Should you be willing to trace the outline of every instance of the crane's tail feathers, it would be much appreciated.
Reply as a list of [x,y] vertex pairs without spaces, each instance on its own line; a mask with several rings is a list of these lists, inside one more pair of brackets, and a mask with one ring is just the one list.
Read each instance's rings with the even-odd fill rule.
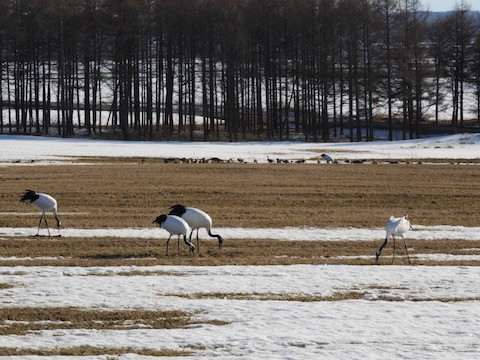
[[162,226],[163,222],[165,222],[167,218],[167,215],[163,214],[159,216],[152,222],[158,225],[160,227]]
[[174,204],[176,205],[172,205],[169,209],[172,209],[178,207],[183,207],[184,209],[185,206],[181,204]]
[[28,204],[38,199],[38,196],[36,192],[32,190],[26,190],[25,195],[24,193],[20,199],[20,202],[22,202],[26,204]]

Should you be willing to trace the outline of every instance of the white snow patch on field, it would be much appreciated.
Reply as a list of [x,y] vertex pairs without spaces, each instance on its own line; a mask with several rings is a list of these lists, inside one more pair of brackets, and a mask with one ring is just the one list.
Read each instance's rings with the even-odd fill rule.
[[[322,228],[300,227],[287,227],[285,228],[215,228],[216,232],[220,233],[224,239],[232,238],[237,239],[271,239],[291,241],[307,240],[314,241],[343,241],[347,240],[366,241],[385,238],[385,229],[349,228]],[[444,239],[457,240],[480,240],[480,227],[448,226],[426,226],[414,225],[415,230],[410,231],[405,234],[405,239],[432,240]],[[165,238],[169,236],[166,230],[158,228],[150,228],[84,229],[66,228],[61,230],[62,237],[108,237],[131,238]],[[0,236],[7,237],[32,236],[37,233],[37,227],[25,228],[0,227]],[[203,228],[199,233],[201,238],[209,238],[206,232]],[[46,235],[46,229],[41,229],[41,234]],[[51,234],[57,234],[56,228]]]
[[[310,359],[315,358],[388,359],[441,358],[470,359],[480,356],[479,301],[444,302],[445,299],[471,298],[480,296],[478,282],[480,267],[358,266],[295,265],[291,266],[226,266],[212,267],[176,266],[96,268],[70,267],[1,267],[0,273],[13,272],[21,275],[2,275],[2,282],[18,286],[0,292],[0,303],[2,307],[17,306],[71,306],[89,309],[145,309],[198,311],[198,319],[215,319],[231,322],[226,326],[197,325],[183,329],[161,330],[142,329],[130,330],[57,330],[34,332],[23,335],[0,336],[0,347],[37,348],[49,348],[66,345],[71,346],[126,347],[160,349],[193,346],[206,347],[198,353],[207,359],[211,357],[253,359]],[[363,292],[365,300],[308,302],[212,299],[188,299],[164,294],[230,293],[251,294],[296,294],[318,296],[329,296],[339,292]],[[183,276],[115,276],[116,272],[137,271],[163,271],[180,274]],[[408,301],[368,301],[374,299],[387,300],[391,298]],[[111,276],[86,276],[107,273]]]
[[[434,254],[410,254],[410,257],[417,260],[442,262],[443,261],[480,261],[480,255],[464,255],[446,254],[442,254],[436,253]],[[370,256],[366,255],[352,255],[350,256],[332,256],[328,258],[333,259],[356,259],[375,260],[375,255]],[[387,253],[382,256],[387,261],[392,258],[392,255]],[[397,257],[406,259],[406,256],[397,254]],[[413,251],[409,248],[409,252]],[[323,258],[322,256],[318,258]]]

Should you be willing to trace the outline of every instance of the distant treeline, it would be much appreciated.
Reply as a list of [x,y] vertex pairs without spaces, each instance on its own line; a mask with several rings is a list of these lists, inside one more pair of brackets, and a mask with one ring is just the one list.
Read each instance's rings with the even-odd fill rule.
[[455,131],[467,125],[466,111],[477,118],[480,111],[480,22],[463,1],[449,13],[431,20],[417,0],[0,0],[0,110],[1,132],[71,136],[80,128],[89,135],[113,134],[126,139],[154,139],[177,138],[199,140],[286,139],[301,137],[306,140],[325,141],[343,135],[354,141],[373,140],[374,129],[380,126],[387,130],[389,139],[398,130],[403,138],[417,137],[428,119],[430,131],[440,126],[439,115],[449,108],[449,126]]

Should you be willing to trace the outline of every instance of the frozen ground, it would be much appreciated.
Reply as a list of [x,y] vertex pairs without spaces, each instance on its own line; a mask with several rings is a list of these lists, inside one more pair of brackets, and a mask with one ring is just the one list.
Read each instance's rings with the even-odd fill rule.
[[[159,349],[174,349],[185,346],[205,347],[197,354],[207,357],[254,359],[312,359],[316,358],[381,359],[472,359],[480,357],[480,322],[478,301],[447,301],[459,298],[467,299],[480,296],[478,285],[480,267],[331,266],[297,265],[292,266],[153,267],[143,268],[119,267],[115,268],[29,267],[0,268],[3,281],[17,286],[0,292],[0,306],[71,306],[100,309],[180,309],[200,312],[199,318],[223,320],[231,322],[225,326],[197,325],[186,329],[164,330],[53,330],[19,336],[0,336],[0,347],[37,348],[86,345],[102,347],[117,346]],[[330,296],[336,293],[354,291],[365,293],[363,300],[327,301],[312,302],[209,299],[188,299],[164,294],[225,293],[266,294],[293,294]],[[166,276],[117,276],[117,272],[133,270],[159,271],[172,272]]]
[[[23,335],[0,336],[0,347],[44,348],[86,345],[104,347],[110,346],[161,349],[175,349],[186,346],[201,347],[196,354],[205,358],[234,359],[471,359],[480,358],[480,267],[462,266],[385,266],[296,265],[292,266],[146,267],[0,267],[0,283],[13,284],[13,288],[0,290],[0,307],[27,306],[74,306],[90,309],[181,309],[200,312],[198,318],[229,321],[225,326],[197,325],[185,329],[163,330],[140,329],[134,330],[56,330],[33,332]],[[326,151],[341,159],[480,159],[480,135],[454,135],[413,141],[394,142],[321,144],[307,143],[194,143],[166,142],[158,143],[105,141],[14,136],[0,136],[0,162],[6,165],[18,160],[23,165],[34,159],[36,164],[88,156],[185,157],[200,157],[242,158],[266,163],[266,156],[293,159],[311,159]],[[284,228],[280,229],[217,229],[227,236],[302,240],[350,239],[357,240],[384,238],[384,229],[344,229]],[[448,226],[414,226],[414,230],[408,233],[409,238],[479,240],[480,229]],[[157,228],[145,229],[62,229],[65,236],[91,236],[162,237],[166,234]],[[362,299],[356,300],[306,302],[261,300],[253,298],[260,295],[281,294],[316,296],[330,296],[344,292],[362,292]],[[198,293],[237,293],[253,295],[250,300],[233,300],[225,298],[190,299],[172,296]],[[35,233],[35,228],[1,228],[0,240]],[[152,271],[144,276],[122,276],[118,273],[132,270]],[[108,358],[146,359],[135,354]],[[107,359],[105,355],[81,359]],[[17,358],[40,359],[34,356]],[[73,357],[55,357],[67,360]]]
[[66,139],[43,137],[0,135],[0,164],[21,165],[31,164],[32,159],[35,165],[74,159],[80,157],[140,157],[167,158],[171,157],[186,158],[208,158],[217,157],[225,160],[242,158],[247,161],[267,162],[267,156],[273,159],[277,158],[294,160],[303,159],[307,161],[318,158],[324,152],[328,153],[341,160],[368,159],[476,159],[480,158],[480,134],[459,134],[447,136],[435,137],[422,139],[391,142],[383,141],[368,143],[323,143],[301,142],[248,142],[230,143],[216,142],[212,143],[198,142],[159,142],[98,140],[84,139]]

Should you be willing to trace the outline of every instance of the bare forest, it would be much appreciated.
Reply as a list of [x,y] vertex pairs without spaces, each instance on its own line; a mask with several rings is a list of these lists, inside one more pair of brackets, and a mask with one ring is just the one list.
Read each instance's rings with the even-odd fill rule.
[[389,140],[415,138],[426,133],[478,129],[480,108],[480,19],[463,1],[450,12],[435,17],[423,10],[418,0],[0,0],[0,129],[1,133],[57,135],[65,137],[77,135],[131,139],[225,140],[229,141],[298,139],[316,141],[329,141],[343,138],[352,141],[370,141],[375,139],[375,130],[382,129]]

